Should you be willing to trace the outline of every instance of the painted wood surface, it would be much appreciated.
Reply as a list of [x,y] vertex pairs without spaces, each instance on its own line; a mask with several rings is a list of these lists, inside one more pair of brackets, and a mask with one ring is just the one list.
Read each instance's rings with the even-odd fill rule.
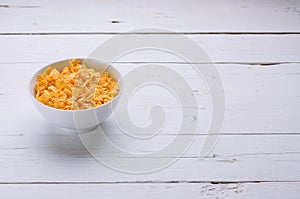
[[[298,198],[300,191],[300,144],[300,103],[299,78],[300,6],[299,1],[258,1],[239,0],[237,1],[218,1],[213,3],[208,1],[99,1],[16,1],[1,1],[0,8],[0,26],[0,198],[7,198],[84,198],[118,198],[122,197],[133,198]],[[226,95],[226,117],[222,134],[214,150],[204,159],[199,158],[199,151],[203,143],[210,122],[212,109],[209,93],[203,80],[197,76],[191,65],[179,58],[161,51],[140,51],[123,57],[114,64],[123,75],[135,68],[150,64],[160,64],[173,69],[183,76],[193,89],[192,95],[196,97],[198,104],[200,127],[195,135],[195,140],[191,146],[175,163],[164,169],[155,172],[136,175],[119,172],[105,166],[96,160],[85,150],[76,134],[67,133],[45,121],[32,104],[27,92],[29,78],[38,68],[56,60],[74,57],[86,57],[96,47],[116,35],[137,28],[150,28],[170,29],[188,37],[205,49],[207,53],[215,64],[222,79]],[[148,140],[137,140],[122,133],[115,125],[112,116],[101,125],[110,132],[109,137],[119,146],[134,152],[151,152],[159,150],[169,144],[177,135],[180,108],[171,94],[158,87],[149,86],[136,93],[129,107],[130,116],[137,125],[147,125],[151,120],[149,113],[151,107],[156,103],[162,104],[168,116],[167,125],[160,135]],[[172,37],[171,33],[157,32],[164,37]],[[181,138],[194,136],[192,131]],[[108,158],[113,154],[109,151],[104,151]],[[177,159],[176,157],[168,156],[159,158]],[[195,63],[206,64],[196,59]],[[208,74],[212,79],[217,74]],[[194,117],[190,117],[191,122],[196,122]],[[152,93],[159,93],[159,99]],[[142,37],[150,33],[144,32]]]
[[288,198],[292,199],[297,197],[299,194],[299,183],[286,182],[284,183],[271,183],[239,183],[221,184],[199,183],[183,183],[177,184],[163,183],[151,184],[145,183],[115,184],[67,184],[35,184],[17,185],[13,184],[5,185],[0,185],[1,195],[7,198],[13,197],[24,198],[32,198],[32,196],[39,198],[66,198],[71,197],[75,199],[80,198],[89,198],[93,199],[99,198],[99,196],[106,198],[121,198],[125,197],[132,198],[167,198],[171,196],[176,199],[185,198],[195,199],[202,198],[207,198],[211,199],[220,198]]
[[91,32],[112,32],[116,33],[133,29],[144,27],[159,27],[181,32],[190,32],[194,33],[205,32],[211,32],[215,33],[226,32],[299,32],[300,23],[299,20],[299,1],[296,0],[290,1],[277,0],[273,1],[264,0],[257,2],[246,0],[231,1],[221,0],[211,2],[207,0],[202,1],[192,0],[183,2],[170,0],[160,1],[107,1],[94,0],[82,1],[74,1],[71,3],[66,0],[49,3],[48,1],[20,1],[14,2],[3,0],[0,7],[1,11],[0,17],[7,19],[0,22],[1,33],[61,33],[66,32],[71,33],[78,32],[82,33]]

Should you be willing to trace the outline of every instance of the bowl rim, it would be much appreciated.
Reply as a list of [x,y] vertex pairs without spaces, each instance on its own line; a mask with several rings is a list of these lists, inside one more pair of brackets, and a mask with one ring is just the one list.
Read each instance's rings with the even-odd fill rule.
[[[29,95],[30,95],[33,100],[41,105],[46,108],[52,109],[58,111],[72,113],[76,112],[91,111],[98,109],[105,106],[110,105],[112,106],[112,102],[119,98],[120,96],[123,92],[124,87],[121,73],[112,65],[100,60],[88,58],[81,58],[77,57],[79,58],[69,58],[60,60],[53,62],[50,63],[41,67],[40,67],[34,71],[34,73],[30,76],[28,88],[27,90]],[[117,72],[120,77],[120,78],[117,83],[119,84],[117,85],[121,84],[121,88],[119,89],[119,93],[113,98],[109,101],[99,106],[97,106],[92,108],[73,110],[67,110],[55,108],[44,104],[37,100],[32,94],[31,89],[33,78],[37,77],[37,76],[41,70],[46,68],[47,67],[55,64],[59,62],[68,61],[70,61],[74,59],[78,59],[83,61],[85,60],[89,60],[97,62],[103,64],[108,66],[106,67],[110,67],[112,68]]]

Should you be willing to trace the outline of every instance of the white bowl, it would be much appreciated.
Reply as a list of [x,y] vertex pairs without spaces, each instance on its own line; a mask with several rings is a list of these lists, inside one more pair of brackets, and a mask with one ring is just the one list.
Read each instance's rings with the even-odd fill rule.
[[35,97],[35,82],[36,84],[38,74],[43,73],[46,68],[50,65],[60,71],[64,66],[68,66],[71,59],[64,60],[53,63],[43,67],[38,70],[32,77],[29,84],[29,93],[34,103],[38,110],[44,118],[50,122],[59,126],[63,128],[68,129],[74,131],[85,132],[91,130],[95,128],[109,116],[118,102],[123,89],[123,87],[120,73],[112,66],[100,61],[92,59],[84,59],[80,59],[88,68],[93,68],[97,71],[108,71],[118,84],[119,90],[119,94],[110,101],[100,106],[93,108],[81,110],[64,110],[53,108],[42,103],[38,101]]

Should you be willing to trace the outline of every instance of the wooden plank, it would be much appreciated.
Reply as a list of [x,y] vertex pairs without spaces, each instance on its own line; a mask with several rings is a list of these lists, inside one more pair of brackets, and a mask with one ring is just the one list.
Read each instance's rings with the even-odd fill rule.
[[[207,53],[213,62],[225,62],[259,63],[295,62],[300,62],[299,56],[300,46],[299,48],[300,39],[300,35],[253,35],[235,35],[231,36],[225,35],[189,35],[187,36],[204,48]],[[0,46],[3,50],[0,56],[2,62],[44,62],[48,63],[57,60],[75,57],[87,57],[94,49],[114,35],[62,35],[22,36],[0,36]],[[143,50],[125,56],[118,60],[121,62],[186,62],[180,58],[162,51],[157,51]],[[173,37],[170,35],[162,35],[165,37]]]
[[176,184],[172,183],[142,184],[74,184],[70,185],[60,184],[61,185],[54,184],[46,185],[42,184],[16,185],[0,185],[0,196],[3,198],[30,198],[34,195],[35,197],[47,199],[54,198],[86,198],[95,199],[100,197],[109,198],[121,198],[125,196],[129,198],[168,198],[171,194],[173,199],[186,198],[194,199],[199,198],[296,198],[300,193],[299,182],[270,182],[268,183],[247,183],[243,184],[239,183],[225,184],[195,183],[189,184],[190,183]]
[[[79,158],[88,158],[90,157],[86,152],[76,132],[67,133],[49,124],[42,123],[36,125],[39,129],[38,131],[35,127],[27,128],[20,132],[9,135],[1,134],[1,154],[8,155],[11,153],[13,155],[18,155],[20,151],[26,151],[30,154],[35,151],[40,151],[49,150],[51,155],[57,150],[63,154],[69,154]],[[268,155],[272,158],[278,155],[287,156],[299,155],[300,151],[300,147],[296,144],[300,135],[227,135],[225,134],[220,136],[220,141],[214,150],[208,158],[216,161],[235,162],[235,157],[241,158],[241,159]],[[172,135],[160,134],[155,137],[143,140],[134,138],[123,134],[113,134],[108,131],[106,131],[108,138],[118,146],[127,150],[141,153],[144,152],[154,152],[160,150],[169,144],[178,136],[179,136],[179,139],[183,139],[194,136],[193,135]],[[192,145],[182,158],[196,158],[199,156],[199,152],[205,137],[204,135],[196,135]],[[113,154],[110,150],[103,153],[108,155]],[[173,158],[174,157],[169,155],[165,156],[160,156]],[[236,142],[242,142],[240,143],[233,144]],[[237,150],[242,146],[241,150]],[[79,151],[79,155],[75,153]],[[119,156],[124,158],[126,156]],[[281,138],[282,142],[279,142]],[[43,156],[39,158],[44,158]]]
[[0,33],[15,33],[64,32],[115,32],[126,31],[142,27],[160,27],[180,32],[287,32],[299,32],[300,23],[299,18],[299,1],[295,0],[291,1],[278,0],[274,1],[263,0],[258,2],[247,0],[230,1],[220,0],[214,3],[205,0],[201,1],[194,0],[188,1],[183,5],[179,0],[175,2],[170,0],[149,2],[145,1],[94,1],[90,0],[86,1],[78,1],[70,3],[66,0],[57,2],[39,1],[23,1],[13,2],[5,0],[1,2],[0,18],[6,18],[0,22]]
[[[224,87],[226,92],[226,118],[224,128],[224,134],[271,134],[300,133],[300,125],[298,121],[300,117],[299,90],[297,86],[300,82],[299,76],[300,70],[297,64],[283,64],[276,67],[263,67],[232,64],[219,64],[217,67],[223,80]],[[42,64],[32,63],[23,63],[7,64],[1,63],[0,68],[2,69],[0,81],[0,108],[1,112],[0,116],[1,132],[5,134],[15,134],[17,130],[21,132],[28,122],[45,122],[33,105],[27,94],[27,83],[31,75]],[[131,103],[129,107],[132,118],[138,125],[144,125],[150,122],[149,109],[156,103],[160,104],[164,107],[167,114],[167,119],[168,125],[163,132],[167,134],[176,134],[178,126],[180,123],[180,108],[173,95],[161,88],[157,87],[147,87],[136,93],[134,99],[135,103]],[[197,134],[204,134],[210,123],[211,113],[211,104],[207,89],[204,83],[195,73],[193,68],[185,64],[166,64],[170,67],[177,71],[184,76],[193,89],[193,93],[198,101],[200,128]],[[116,66],[123,74],[137,67],[143,66],[143,64],[117,64]],[[110,118],[102,124],[113,133],[117,134],[120,132],[114,123],[113,118]],[[160,91],[160,99],[152,94]],[[26,116],[29,111],[31,113],[30,117]],[[211,78],[215,75],[211,73]],[[12,66],[15,70],[11,70]],[[18,111],[18,115],[14,114]]]
[[[80,182],[117,182],[126,181],[130,182],[149,181],[267,181],[300,181],[300,171],[299,164],[300,152],[299,143],[300,135],[295,135],[286,136],[280,135],[256,136],[244,135],[241,136],[233,135],[222,136],[210,156],[204,159],[199,159],[197,156],[203,140],[204,136],[198,136],[192,146],[186,154],[169,167],[155,172],[134,175],[116,171],[95,160],[82,146],[78,137],[73,134],[64,134],[50,125],[35,123],[37,125],[31,127],[17,135],[1,136],[0,182],[4,183],[11,182],[24,182],[28,183],[35,182],[68,182],[73,183]],[[153,142],[148,140],[139,142],[130,142],[123,136],[111,135],[114,142],[124,149],[139,153],[140,152],[151,151],[160,149],[172,141],[173,136],[161,136],[155,137]],[[167,157],[163,156],[158,158],[176,159],[176,157]],[[107,157],[111,157],[110,151],[106,152]]]

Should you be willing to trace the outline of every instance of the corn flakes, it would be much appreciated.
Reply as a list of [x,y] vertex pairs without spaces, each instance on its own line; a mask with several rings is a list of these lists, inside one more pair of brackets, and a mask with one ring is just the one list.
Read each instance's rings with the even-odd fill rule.
[[37,100],[44,104],[54,108],[66,110],[73,110],[86,109],[96,107],[108,102],[114,98],[118,94],[119,90],[117,83],[110,75],[107,71],[102,72],[98,72],[91,68],[87,68],[79,59],[74,59],[69,62],[69,66],[65,66],[61,72],[51,66],[47,67],[44,73],[38,75],[38,79],[36,83],[35,91]]

